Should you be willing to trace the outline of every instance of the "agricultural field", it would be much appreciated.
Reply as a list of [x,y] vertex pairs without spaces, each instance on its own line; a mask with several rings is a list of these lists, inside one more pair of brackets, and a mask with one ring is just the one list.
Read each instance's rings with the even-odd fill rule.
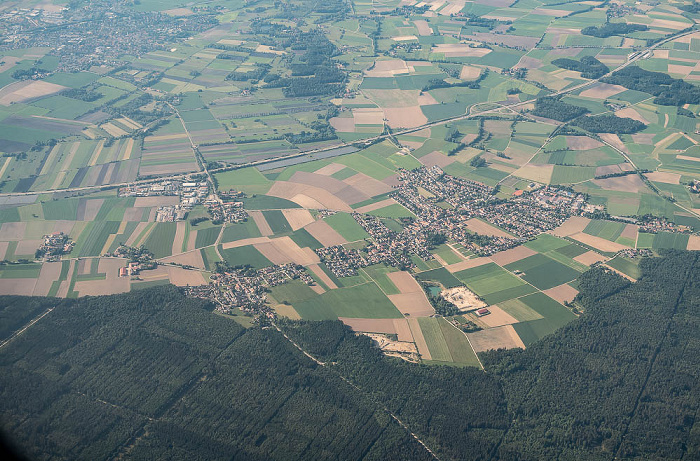
[[[184,287],[204,285],[223,267],[259,270],[287,264],[295,266],[310,284],[297,280],[271,287],[268,300],[276,315],[309,320],[341,319],[358,332],[395,336],[426,363],[481,366],[476,354],[499,347],[526,347],[576,317],[577,278],[597,265],[637,280],[640,256],[668,249],[700,250],[700,102],[700,33],[695,30],[697,11],[666,2],[651,4],[573,1],[565,4],[494,2],[331,2],[321,11],[310,1],[258,2],[252,7],[217,0],[176,9],[160,0],[145,0],[124,6],[124,16],[166,11],[160,18],[191,26],[161,40],[158,48],[112,50],[109,61],[86,64],[60,47],[30,46],[0,51],[0,293],[73,297],[124,292],[169,283]],[[489,196],[506,203],[555,187],[587,201],[567,220],[520,237],[511,226],[532,219],[491,219],[474,213],[464,225],[465,236],[432,235],[423,252],[406,250],[403,258],[379,260],[342,274],[323,253],[329,248],[366,258],[426,218],[411,202],[399,198],[408,171],[430,170],[489,188]],[[490,314],[438,312],[440,290],[465,286],[489,306]],[[125,197],[121,188],[177,183],[206,183],[206,193],[195,197],[159,192]],[[112,255],[121,245],[148,250],[158,266],[135,275],[120,276],[128,260]],[[75,245],[57,261],[40,261],[37,251],[46,235],[63,232]],[[445,212],[467,212],[423,183],[414,192],[434,205],[437,222]],[[518,239],[512,244],[481,255],[469,242],[481,239]],[[205,207],[231,202],[240,203],[241,216],[228,221]],[[667,96],[655,79],[670,79],[683,92]],[[32,2],[40,19],[46,2]],[[234,308],[244,324],[252,320]]]

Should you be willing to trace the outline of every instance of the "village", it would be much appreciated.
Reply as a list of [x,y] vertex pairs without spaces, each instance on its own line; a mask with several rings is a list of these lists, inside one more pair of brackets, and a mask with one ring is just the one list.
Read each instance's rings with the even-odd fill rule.
[[273,265],[257,270],[246,267],[234,267],[220,266],[219,271],[210,277],[211,283],[207,285],[195,286],[187,286],[182,289],[187,296],[211,300],[217,305],[217,310],[222,313],[230,313],[235,309],[239,309],[245,313],[264,316],[268,318],[274,318],[275,314],[267,300],[267,294],[269,288],[298,279],[307,285],[312,285],[316,283],[301,265],[291,264]]

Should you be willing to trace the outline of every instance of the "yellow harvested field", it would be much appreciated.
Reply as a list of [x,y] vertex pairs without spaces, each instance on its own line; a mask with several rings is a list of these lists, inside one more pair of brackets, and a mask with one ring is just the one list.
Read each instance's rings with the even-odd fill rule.
[[398,341],[407,342],[412,342],[414,341],[410,326],[409,326],[408,322],[405,318],[403,319],[393,319],[394,326],[396,331]]
[[356,318],[349,318],[339,317],[338,319],[348,326],[354,331],[359,332],[384,333],[385,334],[396,334],[396,328],[394,324],[394,319],[378,319]]
[[629,246],[624,245],[606,240],[605,239],[580,232],[572,235],[570,237],[578,241],[603,252],[617,252],[625,249],[629,249]]
[[561,237],[565,237],[582,232],[586,228],[590,222],[590,219],[583,217],[577,216],[573,216],[566,221],[560,226],[552,231],[551,233],[556,236]]
[[496,237],[504,237],[509,238],[513,236],[506,232],[495,227],[477,218],[472,218],[466,222],[466,227],[470,230],[479,234],[484,235]]
[[294,263],[306,266],[313,264],[317,264],[321,261],[314,251],[309,248],[300,248],[289,236],[279,238],[271,239],[268,242],[255,244],[254,247],[264,255],[269,260],[274,264]]
[[329,176],[340,171],[347,166],[337,163],[332,163],[322,167],[313,173],[318,174]]
[[390,199],[381,200],[381,201],[361,207],[357,208],[355,211],[359,213],[366,213],[382,208],[398,203],[395,200],[390,198]]
[[252,238],[244,239],[231,242],[224,243],[221,248],[225,249],[236,248],[244,246],[268,243],[270,241],[269,237],[254,237]]
[[19,57],[9,56],[3,56],[1,61],[0,62],[0,73],[3,73],[9,70],[22,60],[23,59]]
[[690,156],[682,155],[677,155],[676,158],[678,159],[691,161],[696,162],[700,162],[700,158]]
[[126,160],[130,159],[131,154],[133,150],[134,143],[134,139],[130,138],[127,143],[125,148],[124,148],[122,156],[120,160]]
[[2,260],[6,259],[6,256],[7,250],[9,246],[9,241],[0,241],[0,260]]
[[471,47],[467,44],[438,44],[433,47],[431,51],[437,53],[444,53],[445,57],[482,57],[490,53],[493,50],[486,48]]
[[194,14],[192,10],[188,8],[172,8],[174,9],[164,10],[163,13],[164,13],[171,16],[189,16],[193,14]]
[[433,315],[435,312],[432,306],[428,300],[425,293],[421,292],[404,293],[395,295],[386,295],[390,300],[402,314],[409,315],[413,318],[418,317],[425,317]]
[[607,260],[607,258],[593,251],[589,251],[573,258],[573,260],[580,263],[585,265],[590,266],[598,262]]
[[625,145],[616,134],[608,133],[601,133],[600,135],[601,139],[616,148],[624,152],[629,153]]
[[261,211],[249,211],[248,214],[252,217],[262,236],[269,236],[273,235],[273,232]]
[[298,313],[293,307],[294,306],[288,305],[279,304],[272,307],[277,312],[277,314],[288,318],[294,320],[301,320],[301,316]]
[[337,131],[342,132],[355,132],[355,122],[353,117],[335,117],[328,120],[332,127]]
[[116,294],[130,291],[130,277],[119,277],[119,270],[127,264],[125,259],[106,258],[99,260],[98,269],[98,273],[106,273],[106,279],[102,280],[78,281],[75,284],[74,290],[78,292],[80,296],[92,296]]
[[700,250],[700,236],[691,235],[688,241],[687,250]]
[[418,283],[409,272],[403,271],[396,272],[386,273],[387,276],[401,293],[410,293],[423,292],[421,287]]
[[134,208],[154,207],[163,206],[172,206],[176,205],[180,203],[179,197],[175,196],[150,196],[148,197],[136,197],[134,204]]
[[524,350],[525,346],[511,324],[497,327],[467,334],[467,336],[475,352],[481,352],[489,350],[498,349],[502,348],[507,349],[520,348]]
[[134,246],[135,241],[137,240],[139,235],[145,230],[149,223],[147,222],[139,222],[134,230],[125,243],[126,245],[130,246]]
[[294,232],[295,231],[315,221],[311,214],[307,209],[283,209],[282,212]]
[[378,195],[387,193],[392,191],[392,188],[386,184],[362,173],[358,173],[342,181],[345,182],[344,183],[357,189],[367,195],[371,197]]
[[626,118],[630,118],[636,120],[645,124],[651,123],[638,113],[634,108],[629,107],[624,109],[616,111],[614,114],[619,117]]
[[432,358],[425,339],[422,332],[417,318],[409,318],[407,320],[411,333],[420,355],[423,360],[431,360]]
[[154,142],[172,140],[188,138],[186,133],[175,133],[177,134],[172,134],[153,136],[146,137],[143,142],[147,144]]
[[426,124],[428,120],[421,110],[420,106],[416,105],[416,106],[393,108],[385,108],[384,111],[387,123],[391,128],[412,128]]
[[425,20],[417,20],[413,22],[418,31],[419,35],[423,36],[427,36],[432,35],[432,30],[427,21]]
[[446,266],[445,267],[449,272],[453,273],[487,264],[492,262],[490,258],[486,257],[476,257],[478,258],[473,258],[457,263]]
[[88,164],[88,166],[95,166],[104,147],[105,140],[103,139],[98,142],[98,143],[92,155]]
[[51,150],[44,163],[39,175],[44,175],[48,174],[48,173],[56,159],[61,148],[61,144],[56,144]]
[[133,130],[140,129],[142,126],[134,121],[127,117],[122,117],[117,119],[116,120],[116,121],[129,128]]
[[554,169],[554,165],[532,164],[527,164],[512,173],[513,175],[518,177],[545,184],[549,184]]
[[313,264],[308,266],[307,267],[330,289],[334,289],[338,288],[337,286],[329,276],[323,270],[318,264]]
[[566,302],[571,302],[579,292],[576,289],[567,284],[563,284],[544,291],[542,292],[551,298],[563,304]]
[[497,264],[503,266],[520,260],[538,253],[527,247],[521,245],[517,247],[507,250],[500,252],[490,256],[490,259]]
[[160,261],[164,263],[173,263],[178,264],[187,265],[199,268],[205,268],[204,262],[203,262],[200,250],[197,249],[183,253],[161,259]]
[[114,137],[120,137],[128,134],[128,132],[117,126],[111,123],[107,123],[102,125],[99,127],[109,134]]
[[172,244],[171,253],[176,254],[182,253],[182,248],[184,241],[185,234],[187,226],[187,221],[178,221],[176,224],[176,232],[175,237]]
[[407,41],[418,40],[418,37],[414,35],[407,35],[403,36],[398,36],[392,37],[392,40],[399,42],[403,41]]
[[677,173],[673,173],[656,171],[651,173],[646,173],[645,175],[649,180],[668,184],[680,184],[681,174]]
[[620,93],[627,90],[623,86],[604,83],[600,83],[591,88],[586,90],[581,93],[580,96],[585,97],[597,99],[604,99]]
[[189,270],[177,267],[167,267],[166,270],[171,284],[178,286],[195,286],[207,284],[207,281],[201,272],[196,270]]
[[334,210],[351,212],[352,208],[348,204],[329,192],[321,188],[305,184],[296,183],[287,181],[276,181],[267,193],[269,195],[278,197],[293,201],[305,208],[318,209],[324,208]]
[[479,321],[488,327],[491,328],[518,323],[518,320],[513,317],[505,311],[496,305],[488,306],[489,314],[478,318]]
[[354,121],[355,125],[384,125],[384,111],[380,108],[359,108],[357,109],[353,109],[353,113]]
[[0,89],[0,104],[7,106],[14,103],[19,103],[54,94],[55,94],[67,88],[64,86],[46,82],[41,80],[25,80],[12,83]]
[[271,47],[272,46],[265,45],[258,45],[255,51],[258,52],[263,53],[267,53],[279,55],[284,55],[286,51],[280,50],[276,50]]
[[599,141],[598,141],[587,136],[566,136],[567,147],[573,150],[588,150],[597,148],[605,145]]

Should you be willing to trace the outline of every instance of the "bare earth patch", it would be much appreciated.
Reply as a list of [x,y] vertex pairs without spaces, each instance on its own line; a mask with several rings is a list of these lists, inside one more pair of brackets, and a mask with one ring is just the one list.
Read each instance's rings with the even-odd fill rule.
[[200,250],[197,249],[165,258],[159,260],[165,263],[174,263],[178,264],[187,265],[200,268],[205,268],[204,262],[203,262]]
[[25,80],[9,84],[0,90],[0,104],[7,106],[13,103],[23,102],[57,93],[67,88],[63,86],[39,80]]
[[42,265],[41,270],[32,294],[34,296],[47,296],[54,281],[58,280],[62,266],[62,262],[47,262]]
[[0,279],[0,292],[4,295],[16,295],[31,296],[34,290],[37,280],[29,278],[15,279],[8,278],[6,279]]
[[342,170],[347,166],[337,163],[332,163],[322,167],[313,173],[318,174],[329,176]]
[[428,119],[423,113],[420,106],[415,106],[396,108],[385,108],[384,111],[388,125],[393,128],[413,128],[427,123]]
[[399,271],[386,274],[387,276],[401,293],[408,293],[423,292],[421,287],[411,274],[405,271]]
[[489,350],[503,348],[507,349],[518,348],[524,349],[525,347],[522,341],[515,331],[511,324],[467,334],[470,342],[475,352],[481,352]]
[[165,206],[172,206],[176,205],[180,203],[179,197],[175,196],[153,196],[149,197],[138,197],[135,199],[134,206],[136,208],[150,207]]
[[496,305],[493,305],[487,308],[490,312],[490,314],[481,317],[477,320],[491,328],[498,327],[505,325],[510,325],[518,322],[518,320]]
[[435,312],[432,306],[423,292],[415,292],[413,293],[405,293],[394,295],[386,295],[390,300],[402,314],[411,316],[412,317],[425,317],[433,315]]
[[126,266],[126,260],[122,259],[108,258],[100,259],[97,272],[106,274],[106,279],[102,280],[80,281],[76,282],[74,290],[79,292],[80,296],[92,296],[123,293],[130,290],[130,277],[119,277],[119,268]]
[[689,238],[688,244],[687,246],[687,250],[700,250],[700,238],[699,236],[691,235]]
[[482,69],[474,66],[464,65],[461,70],[459,78],[463,80],[472,80],[476,79],[481,75]]
[[342,181],[344,183],[362,192],[370,197],[390,192],[392,188],[384,183],[362,173],[358,173]]
[[236,248],[249,245],[263,244],[270,241],[269,237],[263,237],[256,237],[229,242],[223,244],[222,247],[224,249]]
[[540,183],[549,184],[554,169],[554,165],[534,164],[526,164],[514,172],[512,175]]
[[651,123],[647,120],[632,107],[629,107],[624,109],[616,111],[615,114],[616,116],[624,118],[630,118],[638,121],[645,124]]
[[318,264],[320,261],[316,253],[308,248],[300,248],[290,237],[286,236],[280,238],[272,239],[264,243],[255,244],[254,247],[264,255],[269,260],[274,264],[294,263],[306,266],[312,264]]
[[177,267],[167,267],[168,277],[171,284],[178,286],[188,286],[186,285],[195,286],[208,284],[201,271],[189,270]]
[[324,208],[341,211],[352,211],[351,207],[346,203],[331,193],[321,188],[308,185],[285,181],[276,181],[267,193],[269,195],[287,199],[293,201],[305,208]]

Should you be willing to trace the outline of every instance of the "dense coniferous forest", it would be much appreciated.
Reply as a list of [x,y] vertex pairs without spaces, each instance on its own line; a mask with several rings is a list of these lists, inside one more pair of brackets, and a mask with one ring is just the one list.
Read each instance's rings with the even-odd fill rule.
[[623,35],[635,32],[648,30],[648,26],[639,24],[617,23],[607,23],[600,26],[592,26],[586,27],[581,30],[581,34],[601,38],[605,38],[616,35]]
[[[365,336],[357,336],[340,322],[278,321],[282,332],[326,365],[314,363],[273,327],[244,329],[231,319],[210,313],[211,304],[182,297],[174,287],[160,287],[121,295],[60,301],[52,312],[0,350],[0,419],[2,430],[33,459],[100,459],[122,455],[134,459],[429,459],[433,458],[388,412],[396,416],[441,459],[502,460],[583,459],[698,459],[700,455],[700,425],[695,422],[700,403],[700,261],[696,252],[670,252],[659,258],[642,260],[642,277],[634,284],[598,267],[580,278],[578,303],[586,310],[580,318],[525,350],[495,351],[480,355],[486,369],[418,365],[384,357]],[[26,319],[12,313],[23,300],[41,314],[58,300],[0,296],[0,311],[5,318],[14,318],[11,330],[20,327]]]
[[584,78],[593,79],[599,78],[608,73],[609,69],[607,66],[592,56],[583,56],[580,61],[569,58],[561,58],[553,60],[552,64],[565,69],[581,72],[581,76]]
[[532,109],[532,114],[542,117],[548,118],[559,121],[565,122],[581,116],[589,112],[588,109],[578,106],[566,103],[557,98],[544,97],[536,99],[534,111]]
[[645,92],[656,96],[654,103],[656,104],[672,106],[680,106],[686,104],[696,104],[700,103],[700,87],[672,77],[664,73],[648,71],[636,66],[628,66],[601,80],[602,82],[620,85],[630,89]]
[[633,134],[646,128],[646,125],[640,121],[629,118],[617,117],[618,116],[607,114],[609,115],[589,116],[580,118],[571,123],[590,132],[597,133]]

